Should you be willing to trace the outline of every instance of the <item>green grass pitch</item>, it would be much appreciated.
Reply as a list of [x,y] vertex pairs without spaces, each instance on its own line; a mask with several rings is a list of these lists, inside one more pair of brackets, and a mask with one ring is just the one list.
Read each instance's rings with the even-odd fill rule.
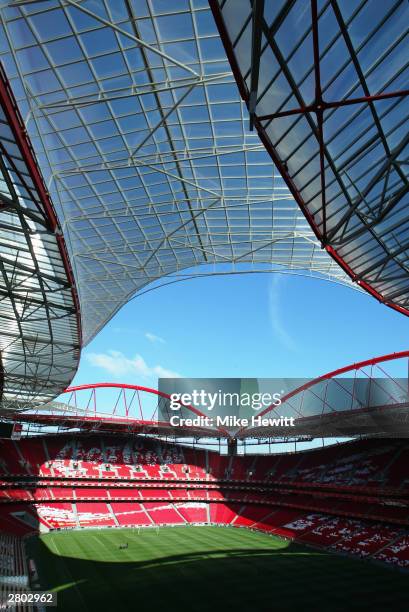
[[[240,529],[211,526],[149,529],[83,530],[51,533],[29,539],[26,546],[28,555],[36,561],[40,589],[58,591],[58,610],[81,612],[85,610],[116,611],[190,611],[194,612],[228,610],[282,611],[361,610],[408,610],[409,576],[366,562],[308,548],[263,533]],[[121,550],[119,546],[127,542],[129,548]]]

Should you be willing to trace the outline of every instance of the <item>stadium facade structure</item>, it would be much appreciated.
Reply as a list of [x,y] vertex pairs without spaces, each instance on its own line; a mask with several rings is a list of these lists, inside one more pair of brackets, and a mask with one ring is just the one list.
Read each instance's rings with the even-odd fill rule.
[[[364,20],[370,3],[362,1],[347,19],[342,2],[327,2],[316,15],[313,1],[310,21],[301,18],[308,3],[274,2],[276,14],[268,16],[271,36],[265,37],[261,2],[210,3],[228,53],[228,60],[209,6],[202,1],[159,4],[104,0],[90,7],[74,0],[45,3],[15,0],[1,6],[2,45],[0,55],[24,121],[19,120],[19,135],[28,130],[46,185],[42,206],[49,192],[60,222],[72,268],[72,276],[61,237],[58,241],[69,297],[67,315],[43,307],[44,317],[31,318],[29,332],[11,324],[11,340],[22,355],[12,362],[3,347],[4,399],[15,407],[53,397],[70,383],[81,349],[132,296],[166,282],[175,282],[201,274],[266,270],[309,274],[367,290],[396,309],[406,313],[406,218],[404,208],[407,192],[404,140],[400,139],[407,106],[403,47],[406,3],[380,4],[373,20]],[[283,90],[264,80],[265,59],[275,36],[295,42],[278,64]],[[249,76],[237,57],[228,29],[246,25],[240,44],[254,43],[242,53],[252,61]],[[324,78],[336,88],[338,74],[330,69],[330,60],[338,60],[337,41],[346,57],[340,92],[330,103]],[[53,257],[53,240],[42,235],[43,260],[33,251],[37,276],[47,274],[47,258]],[[269,126],[291,124],[282,150],[269,144]],[[48,326],[48,357],[42,361],[32,356],[44,331],[40,325]],[[20,308],[7,307],[27,325],[27,287],[19,291]],[[263,112],[275,117],[260,120],[261,107],[274,91],[280,92],[279,110],[270,101]],[[363,34],[362,52],[353,48],[355,26],[373,28]],[[16,285],[13,264],[3,275],[3,293]],[[68,345],[50,328],[70,326]],[[310,100],[299,81],[305,73],[309,89],[318,95]],[[60,350],[72,352],[55,375]],[[330,124],[340,126],[336,149],[331,139]],[[27,376],[24,389],[19,389],[11,375]],[[28,207],[17,190],[13,197],[20,210]],[[262,139],[249,129],[246,105],[250,106],[250,118]],[[20,238],[23,250],[29,250],[29,230]],[[291,91],[284,86],[296,66],[302,75],[292,75]],[[255,95],[267,89],[269,94],[254,106]],[[34,165],[25,155],[24,164],[37,176]],[[2,92],[11,90],[4,74]],[[299,107],[283,99],[292,94]],[[227,14],[232,5],[237,6],[237,15]],[[330,37],[324,50],[323,31]],[[332,27],[317,27],[327,19]],[[303,168],[294,166],[293,157],[303,164]],[[262,45],[259,64],[256,45]],[[311,197],[300,198],[304,188]],[[49,376],[45,362],[52,365]]]

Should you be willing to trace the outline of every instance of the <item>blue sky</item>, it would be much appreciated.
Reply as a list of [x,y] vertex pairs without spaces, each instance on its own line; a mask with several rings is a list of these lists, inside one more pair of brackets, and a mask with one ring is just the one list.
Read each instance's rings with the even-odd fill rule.
[[[308,277],[279,274],[250,274],[206,277],[169,285],[144,294],[130,301],[119,312],[83,351],[81,363],[73,384],[104,382],[122,382],[157,388],[157,376],[177,374],[186,377],[261,377],[299,377],[312,378],[342,366],[376,356],[409,349],[409,319],[380,304],[369,295],[335,283]],[[98,391],[98,411],[105,411],[118,400],[117,392]],[[141,400],[145,417],[149,419],[156,407],[153,398],[145,395]],[[280,452],[288,450],[287,445],[276,444],[270,448],[264,445],[251,448],[251,452]],[[408,374],[400,369],[408,364],[402,360],[387,365],[388,373],[400,376]],[[310,442],[297,444],[299,450],[321,445],[321,438]],[[91,397],[88,392],[78,401],[87,403]],[[132,409],[138,410],[135,401]]]
[[84,350],[75,384],[102,382],[125,382],[156,387],[158,376],[175,373],[189,377],[313,377],[347,364],[382,354],[408,349],[409,319],[380,304],[369,296],[340,285],[311,278],[274,274],[252,274],[247,275],[207,277],[163,287],[134,299],[125,306]]

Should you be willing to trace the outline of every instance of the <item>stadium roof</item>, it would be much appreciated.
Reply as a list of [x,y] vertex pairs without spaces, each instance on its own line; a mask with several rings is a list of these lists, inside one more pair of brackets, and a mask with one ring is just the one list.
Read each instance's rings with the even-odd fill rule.
[[408,133],[409,99],[408,37],[409,5],[405,0],[364,0],[353,2],[342,0],[279,0],[265,3],[261,0],[209,0],[241,94],[249,109],[251,120],[320,242],[350,276],[375,297],[398,311],[409,314],[409,227]]
[[16,0],[1,8],[5,35],[1,58],[10,77],[64,231],[79,292],[84,342],[88,342],[122,305],[144,287],[169,275],[176,279],[192,276],[189,268],[200,265],[204,273],[214,272],[213,264],[226,264],[227,270],[262,269],[299,271],[352,285],[348,277],[320,246],[318,241],[258,137],[248,129],[248,113],[240,96],[207,1],[199,0],[141,1],[115,0],[88,3],[71,0],[34,2]]

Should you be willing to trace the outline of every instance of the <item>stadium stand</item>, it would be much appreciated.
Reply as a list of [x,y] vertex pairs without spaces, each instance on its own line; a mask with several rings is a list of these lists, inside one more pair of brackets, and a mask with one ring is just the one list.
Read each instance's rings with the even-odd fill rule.
[[38,531],[92,527],[142,526],[204,524],[227,525],[261,530],[340,553],[369,558],[404,568],[409,565],[409,486],[404,467],[409,449],[407,440],[361,440],[321,449],[270,456],[223,457],[217,453],[151,439],[89,435],[64,435],[1,441],[0,486],[0,529],[18,536]]

